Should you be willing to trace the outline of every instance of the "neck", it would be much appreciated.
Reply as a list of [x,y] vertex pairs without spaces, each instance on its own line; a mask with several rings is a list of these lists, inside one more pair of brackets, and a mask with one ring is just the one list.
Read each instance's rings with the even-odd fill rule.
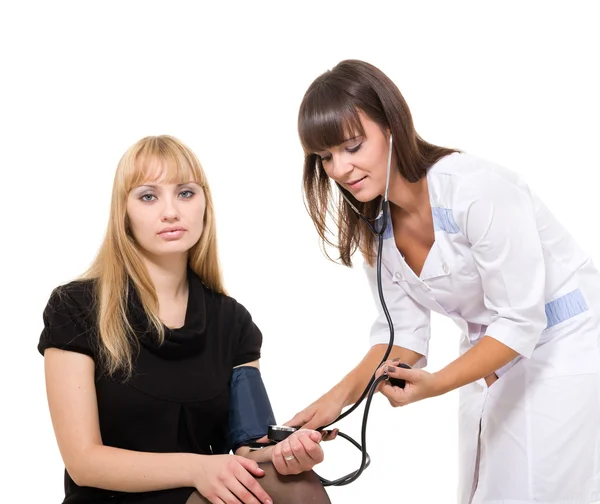
[[187,295],[188,286],[187,275],[187,267],[188,259],[187,254],[175,257],[171,256],[164,258],[148,257],[144,257],[146,267],[154,286],[159,299],[176,299]]
[[410,215],[419,215],[425,213],[426,215],[430,213],[430,205],[427,178],[425,177],[414,183],[409,182],[405,179],[396,171],[390,175],[390,184],[388,196],[389,201],[404,212]]

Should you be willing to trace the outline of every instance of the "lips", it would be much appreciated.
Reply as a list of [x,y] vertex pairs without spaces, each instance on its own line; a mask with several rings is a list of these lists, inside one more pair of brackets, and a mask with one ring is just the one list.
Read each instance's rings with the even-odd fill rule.
[[186,229],[182,227],[166,227],[168,228],[164,228],[157,234],[161,235],[166,233],[170,233],[181,232],[186,231]]
[[365,175],[364,177],[357,179],[356,179],[352,181],[346,182],[346,185],[350,188],[356,187],[356,185],[363,181],[366,177]]
[[158,234],[161,239],[168,242],[176,241],[182,238],[187,230],[185,228],[177,226],[178,227],[170,227],[162,229]]

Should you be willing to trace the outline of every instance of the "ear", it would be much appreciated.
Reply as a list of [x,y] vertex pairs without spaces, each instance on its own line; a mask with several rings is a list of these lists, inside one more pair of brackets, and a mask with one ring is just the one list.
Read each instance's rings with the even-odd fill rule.
[[125,216],[124,223],[125,232],[128,237],[132,240],[134,239],[132,232],[131,234],[130,221],[128,216],[126,212]]

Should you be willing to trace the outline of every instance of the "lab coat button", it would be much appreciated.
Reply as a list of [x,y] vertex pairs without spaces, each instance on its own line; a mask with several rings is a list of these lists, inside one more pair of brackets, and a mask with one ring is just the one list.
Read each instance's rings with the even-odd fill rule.
[[447,264],[443,264],[443,267],[442,268],[444,273],[447,274],[449,272],[449,268]]
[[396,279],[401,280],[402,280],[402,276],[400,272],[397,272],[395,275]]

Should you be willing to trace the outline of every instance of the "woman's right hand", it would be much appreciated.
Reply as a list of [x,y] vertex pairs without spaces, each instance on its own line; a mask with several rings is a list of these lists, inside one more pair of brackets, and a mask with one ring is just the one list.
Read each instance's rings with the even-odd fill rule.
[[273,504],[272,500],[255,478],[264,476],[264,472],[255,461],[241,456],[231,455],[209,455],[202,456],[201,469],[201,475],[197,478],[196,489],[213,504],[237,504],[241,502],[245,504]]
[[333,388],[306,408],[298,413],[290,420],[283,425],[300,428],[315,430],[330,424],[338,418],[346,404],[346,395],[337,388]]

